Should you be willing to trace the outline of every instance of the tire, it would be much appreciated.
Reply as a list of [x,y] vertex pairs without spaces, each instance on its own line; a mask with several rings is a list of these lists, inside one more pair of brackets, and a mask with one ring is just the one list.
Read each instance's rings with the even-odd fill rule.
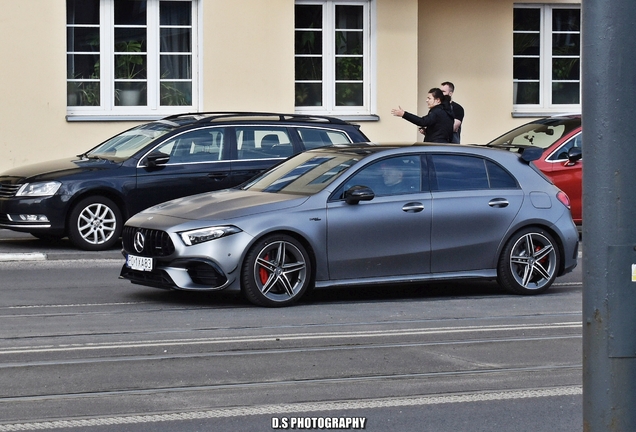
[[528,228],[518,232],[508,240],[501,254],[498,265],[498,282],[506,290],[514,294],[533,295],[545,292],[552,284],[556,278],[560,264],[560,256],[558,247],[551,235],[544,230],[537,228]]
[[75,246],[83,250],[94,251],[106,250],[114,246],[119,239],[123,226],[123,222],[121,212],[115,203],[111,200],[105,197],[99,196],[92,196],[81,200],[74,206],[69,216],[68,233],[68,237]]
[[241,274],[242,290],[247,299],[254,304],[261,306],[274,307],[288,306],[298,301],[307,290],[311,283],[312,265],[309,255],[300,242],[288,235],[280,234],[278,235],[271,235],[262,239],[249,250],[244,261]]

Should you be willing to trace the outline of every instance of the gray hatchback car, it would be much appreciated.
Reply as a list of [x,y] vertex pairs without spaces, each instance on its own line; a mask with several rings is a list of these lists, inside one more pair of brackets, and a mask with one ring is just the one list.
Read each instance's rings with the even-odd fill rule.
[[577,265],[578,233],[571,216],[568,197],[533,166],[532,160],[541,155],[531,149],[522,154],[474,146],[417,144],[413,145],[382,145],[363,144],[327,147],[302,153],[282,163],[240,187],[178,199],[154,206],[130,218],[123,229],[123,252],[126,258],[120,276],[141,285],[170,289],[201,291],[205,290],[240,289],[251,302],[264,306],[287,306],[297,301],[311,288],[459,279],[496,279],[504,289],[517,294],[537,294],[546,291],[557,277],[571,271]]

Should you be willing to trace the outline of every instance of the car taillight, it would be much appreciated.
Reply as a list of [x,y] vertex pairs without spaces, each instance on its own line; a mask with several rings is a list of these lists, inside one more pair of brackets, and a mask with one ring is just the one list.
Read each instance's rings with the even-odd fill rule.
[[557,194],[557,199],[565,206],[569,209],[570,209],[570,200],[567,194],[562,191],[559,191]]

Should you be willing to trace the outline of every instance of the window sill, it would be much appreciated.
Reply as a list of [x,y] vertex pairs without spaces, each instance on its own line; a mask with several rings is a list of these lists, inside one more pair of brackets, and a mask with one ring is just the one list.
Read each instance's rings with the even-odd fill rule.
[[555,116],[577,114],[581,114],[580,108],[579,110],[572,109],[570,110],[564,109],[566,110],[545,110],[523,111],[511,111],[511,118],[534,118]]

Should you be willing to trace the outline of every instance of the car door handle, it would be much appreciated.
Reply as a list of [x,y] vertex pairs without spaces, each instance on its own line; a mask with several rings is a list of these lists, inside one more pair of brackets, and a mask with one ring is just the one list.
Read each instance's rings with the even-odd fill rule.
[[206,176],[214,180],[219,181],[224,179],[227,178],[228,174],[226,173],[221,172],[217,173],[210,173]]
[[506,207],[509,205],[509,201],[507,199],[503,198],[494,198],[496,199],[492,199],[489,203],[489,206],[497,208],[501,208]]
[[415,213],[420,212],[424,210],[424,206],[422,203],[416,202],[412,202],[405,204],[402,208],[403,212],[408,212]]

